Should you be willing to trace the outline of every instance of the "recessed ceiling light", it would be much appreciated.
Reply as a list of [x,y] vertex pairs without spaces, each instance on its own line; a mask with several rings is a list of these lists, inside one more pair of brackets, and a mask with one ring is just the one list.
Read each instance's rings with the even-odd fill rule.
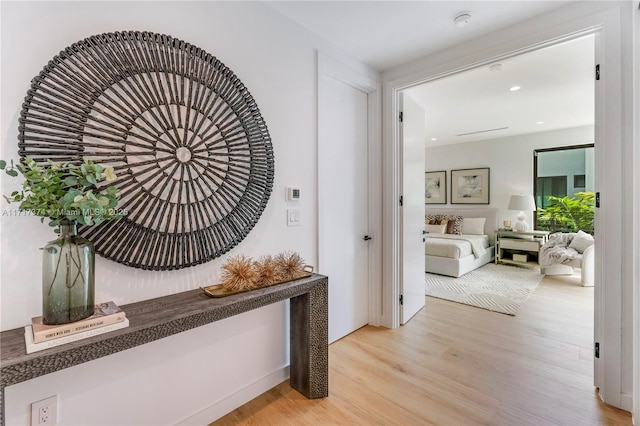
[[468,12],[462,12],[460,13],[454,17],[453,21],[456,27],[457,27],[461,28],[465,26],[470,22],[471,18],[471,14]]
[[521,87],[519,86],[513,86],[508,90],[513,91],[517,91],[521,89]]
[[535,123],[539,125],[545,123],[543,121],[539,121]]
[[432,141],[437,141],[437,138],[433,137],[435,138],[431,138]]

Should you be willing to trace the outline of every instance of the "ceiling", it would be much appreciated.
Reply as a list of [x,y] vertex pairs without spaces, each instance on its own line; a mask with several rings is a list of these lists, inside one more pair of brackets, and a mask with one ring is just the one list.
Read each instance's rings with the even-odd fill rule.
[[[569,4],[574,1],[518,1],[266,1],[270,6],[314,33],[329,41],[362,62],[381,72],[506,27]],[[462,12],[469,12],[472,17],[468,25],[460,28],[453,24],[453,18]]]
[[[427,145],[451,144],[593,124],[594,118],[593,80],[594,46],[593,36],[550,47],[501,61],[501,70],[494,72],[485,66],[431,82],[407,91],[425,110],[427,118]],[[381,72],[443,50],[567,5],[574,1],[524,1],[266,1],[273,8],[362,62]],[[462,12],[470,13],[471,18],[467,25],[458,28],[452,20]],[[517,91],[508,91],[515,85],[522,87]]]
[[[592,35],[524,54],[408,89],[406,93],[424,108],[426,116],[427,136],[426,145],[431,146],[460,143],[582,126],[593,125],[595,116],[594,89],[594,38]],[[500,64],[500,71],[492,71],[491,66]],[[521,87],[516,91],[510,91],[515,86]]]

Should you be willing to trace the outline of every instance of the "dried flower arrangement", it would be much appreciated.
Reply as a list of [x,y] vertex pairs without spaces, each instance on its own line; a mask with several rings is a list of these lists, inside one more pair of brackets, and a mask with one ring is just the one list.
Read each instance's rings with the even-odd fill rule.
[[261,287],[271,285],[282,281],[282,275],[273,256],[269,255],[265,255],[255,262],[255,266],[258,272],[259,278],[257,282],[257,287]]
[[304,261],[298,253],[294,252],[285,252],[277,255],[275,259],[276,268],[277,268],[283,280],[291,280],[296,278],[303,274],[305,265]]
[[295,252],[283,252],[276,256],[266,255],[255,260],[244,255],[237,255],[229,258],[222,267],[221,282],[217,285],[202,288],[208,296],[219,297],[226,296],[259,288],[310,276],[313,270],[312,266],[306,266],[301,256]]
[[259,278],[258,272],[254,262],[251,258],[243,255],[238,255],[236,256],[230,257],[222,267],[222,272],[221,285],[226,289],[233,292],[249,290],[255,288],[255,284]]

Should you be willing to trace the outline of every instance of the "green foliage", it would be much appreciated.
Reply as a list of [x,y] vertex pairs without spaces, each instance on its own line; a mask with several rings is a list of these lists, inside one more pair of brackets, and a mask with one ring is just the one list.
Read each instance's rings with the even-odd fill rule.
[[550,203],[546,209],[539,208],[537,214],[537,229],[546,230],[553,232],[577,232],[579,229],[593,235],[594,231],[594,222],[595,192],[578,192],[572,197],[561,197],[549,196],[548,199]]
[[0,170],[4,170],[8,176],[16,177],[21,174],[24,178],[22,191],[15,191],[4,197],[9,203],[18,202],[20,211],[28,211],[44,220],[49,218],[49,225],[55,227],[59,225],[62,220],[74,221],[83,225],[91,225],[98,224],[105,220],[122,218],[122,212],[116,208],[119,201],[118,189],[112,186],[98,188],[98,184],[103,181],[112,181],[117,179],[112,167],[104,167],[85,158],[80,165],[69,163],[54,163],[50,159],[46,165],[39,164],[31,158],[27,158],[15,166],[13,162],[8,166],[6,161],[0,159]]

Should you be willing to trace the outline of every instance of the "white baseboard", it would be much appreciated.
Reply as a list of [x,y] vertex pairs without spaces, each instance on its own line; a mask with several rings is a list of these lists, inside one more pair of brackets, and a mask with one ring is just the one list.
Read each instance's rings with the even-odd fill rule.
[[632,412],[633,408],[633,396],[631,395],[622,393],[620,396],[620,404],[621,404],[620,408],[626,411],[631,412]]
[[216,402],[209,406],[177,423],[179,425],[207,425],[220,418],[272,388],[281,383],[289,378],[289,365],[276,370],[242,389]]

